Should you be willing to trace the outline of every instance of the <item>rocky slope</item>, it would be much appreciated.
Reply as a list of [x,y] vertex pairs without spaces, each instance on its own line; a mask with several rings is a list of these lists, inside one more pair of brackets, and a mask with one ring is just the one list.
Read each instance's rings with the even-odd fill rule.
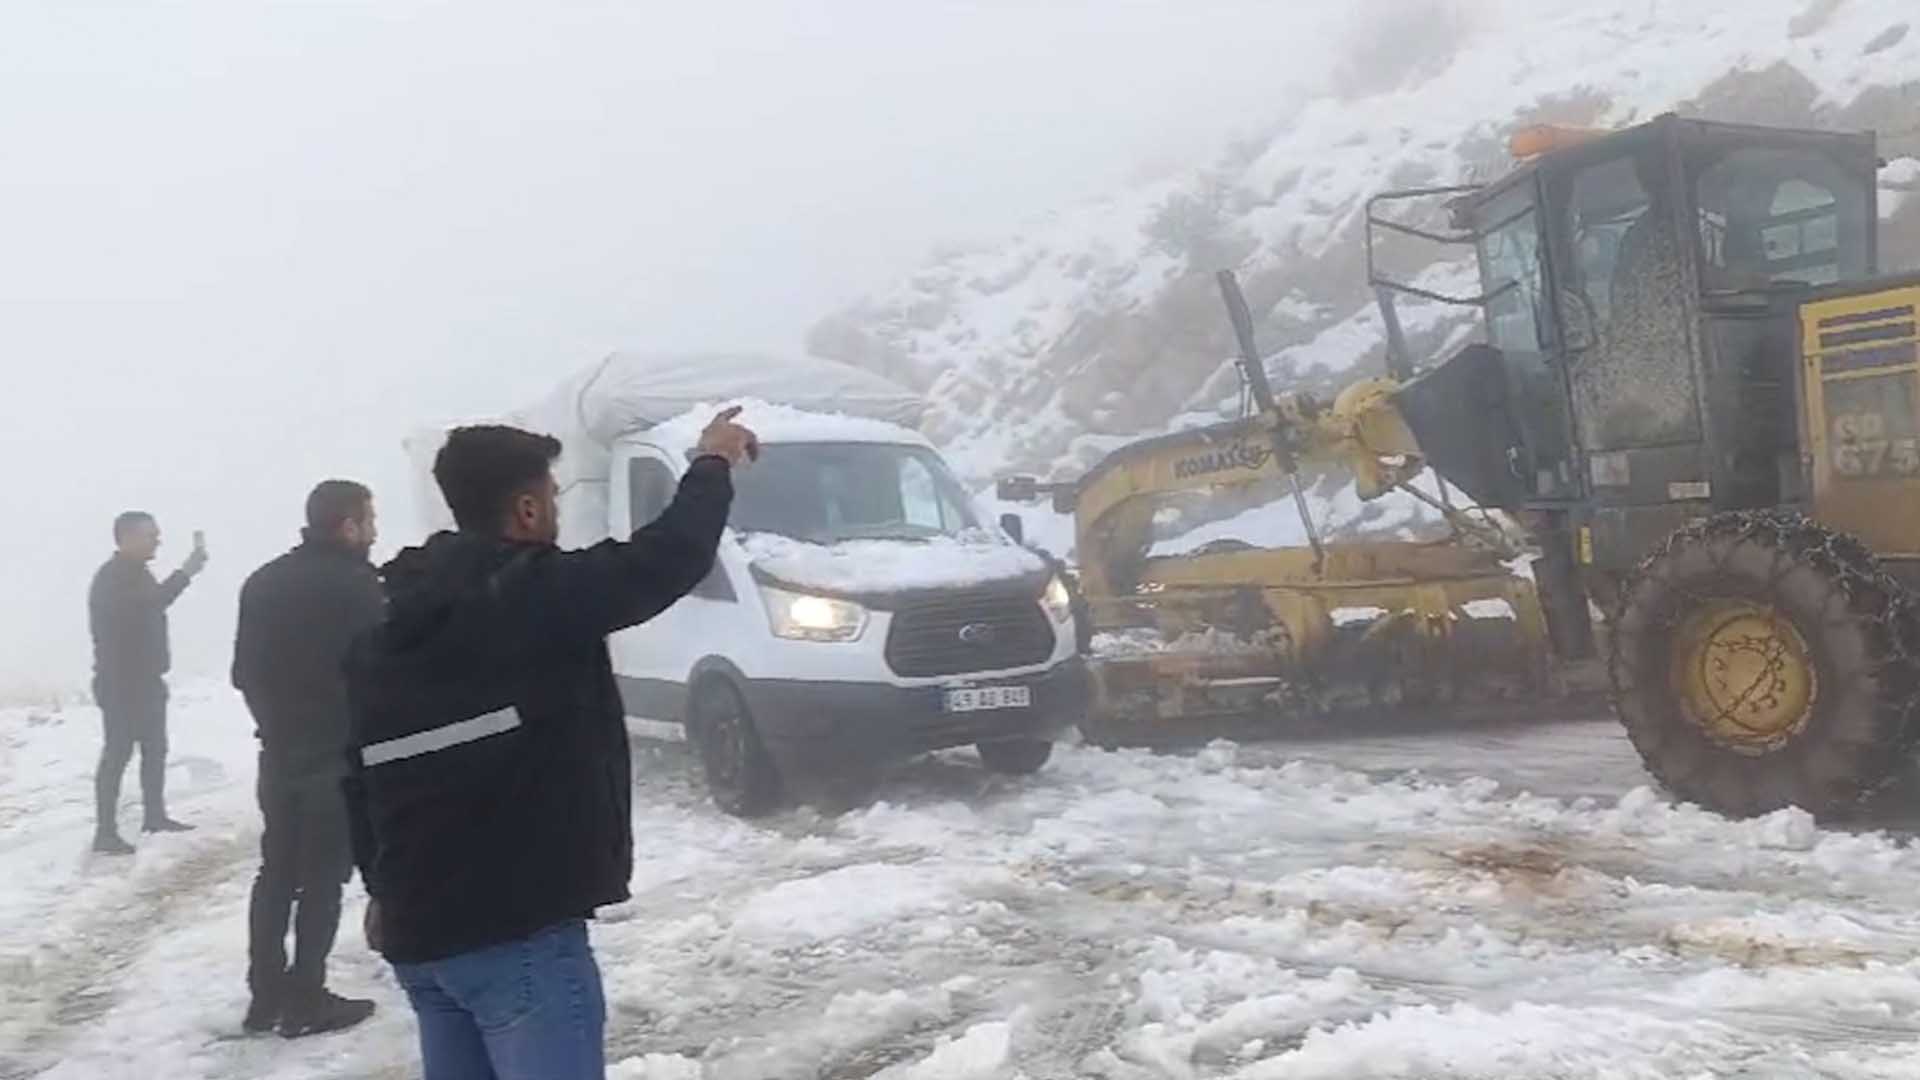
[[[1356,39],[1327,95],[1305,102],[1268,137],[1237,145],[1204,169],[1067,210],[996,247],[948,254],[814,327],[811,350],[876,370],[928,393],[936,403],[929,429],[963,471],[979,481],[1010,468],[1071,475],[1126,438],[1230,414],[1238,402],[1231,337],[1211,277],[1222,266],[1240,271],[1275,378],[1292,385],[1331,387],[1381,364],[1384,343],[1363,271],[1363,203],[1382,188],[1491,178],[1508,167],[1504,137],[1524,122],[1620,127],[1669,111],[1720,119],[1882,132],[1883,266],[1920,268],[1920,9],[1905,0],[1754,0],[1744,5],[1598,0],[1576,12],[1551,12],[1502,23],[1455,7],[1394,5],[1396,20]],[[1416,357],[1433,355],[1475,332],[1469,311],[1416,304],[1403,311]],[[1404,272],[1474,292],[1471,266],[1405,250],[1391,254]]]

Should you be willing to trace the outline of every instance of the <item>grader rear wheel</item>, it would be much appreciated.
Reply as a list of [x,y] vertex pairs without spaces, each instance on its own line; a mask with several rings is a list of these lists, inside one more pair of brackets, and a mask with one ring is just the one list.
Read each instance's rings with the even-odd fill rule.
[[1609,667],[1618,714],[1650,772],[1677,796],[1730,815],[1753,815],[1794,804],[1823,816],[1843,815],[1894,776],[1912,745],[1914,702],[1920,680],[1909,597],[1860,544],[1787,511],[1721,514],[1678,531],[1645,560],[1624,588],[1614,628]]
[[1807,728],[1819,700],[1819,677],[1812,649],[1795,625],[1773,608],[1746,600],[1715,598],[1702,602],[1678,627],[1672,659],[1671,684],[1685,715],[1703,727],[1713,740],[1740,753],[1761,754],[1785,745]]

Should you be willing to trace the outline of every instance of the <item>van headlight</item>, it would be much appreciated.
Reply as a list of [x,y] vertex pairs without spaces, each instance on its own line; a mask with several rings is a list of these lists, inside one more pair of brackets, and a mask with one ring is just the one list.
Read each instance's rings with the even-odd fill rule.
[[790,591],[763,585],[760,590],[773,633],[780,638],[820,642],[850,642],[858,639],[865,630],[869,617],[867,610],[861,605],[844,600]]
[[1070,593],[1063,579],[1056,574],[1049,582],[1041,596],[1041,604],[1055,624],[1064,625],[1072,619],[1072,605]]

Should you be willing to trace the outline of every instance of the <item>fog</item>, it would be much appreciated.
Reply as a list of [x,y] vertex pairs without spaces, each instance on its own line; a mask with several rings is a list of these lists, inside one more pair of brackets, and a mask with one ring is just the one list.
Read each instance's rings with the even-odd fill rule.
[[417,534],[398,439],[417,424],[510,407],[613,346],[796,348],[810,322],[913,267],[934,245],[988,240],[1034,217],[1170,167],[1201,164],[1233,135],[1269,124],[1311,69],[1313,19],[1253,3],[842,3],[503,5],[403,3],[248,5],[10,5],[0,17],[0,351],[7,375],[0,432],[19,502],[0,570],[0,688],[16,698],[81,687],[89,663],[83,597],[118,509],[153,509],[170,540],[155,568],[163,573],[184,556],[191,529],[207,530],[215,562],[174,611],[177,671],[222,672],[239,578],[294,538],[305,490],[329,474],[366,479],[379,493],[386,549]]

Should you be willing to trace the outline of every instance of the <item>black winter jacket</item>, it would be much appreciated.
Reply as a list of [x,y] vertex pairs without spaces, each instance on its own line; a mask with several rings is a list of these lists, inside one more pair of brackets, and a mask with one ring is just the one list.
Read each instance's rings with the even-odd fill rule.
[[263,751],[263,767],[283,778],[341,776],[348,736],[347,699],[342,665],[354,636],[381,622],[385,602],[376,572],[363,555],[341,544],[306,536],[302,544],[261,567],[248,578],[241,591],[231,676],[233,685],[242,692],[253,715]]
[[167,610],[192,581],[184,570],[173,573],[163,582],[157,581],[146,564],[117,554],[107,560],[94,577],[89,594],[89,622],[94,645],[95,679],[108,687],[129,686],[161,678],[170,668]]
[[356,640],[346,663],[352,728],[346,786],[357,863],[381,914],[383,954],[395,962],[424,962],[515,939],[628,898],[632,867],[631,776],[624,712],[604,639],[608,633],[649,620],[694,588],[711,569],[732,501],[731,471],[720,458],[702,458],[689,469],[667,511],[625,541],[609,540],[575,552],[464,533],[442,533],[397,557],[384,571],[389,607],[385,622]]

